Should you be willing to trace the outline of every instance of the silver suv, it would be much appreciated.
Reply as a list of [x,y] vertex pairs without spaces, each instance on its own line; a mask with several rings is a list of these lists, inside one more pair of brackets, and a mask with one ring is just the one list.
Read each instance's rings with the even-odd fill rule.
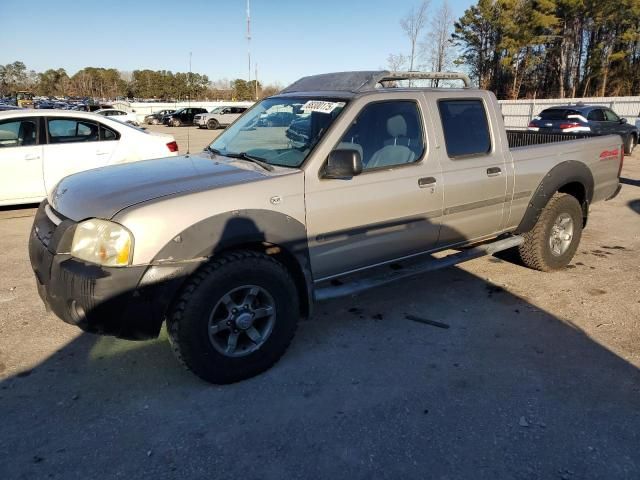
[[[186,366],[206,381],[226,384],[259,374],[279,360],[292,340],[299,318],[310,315],[314,301],[355,293],[415,274],[509,248],[516,248],[526,266],[545,271],[566,267],[577,249],[591,204],[617,195],[623,150],[620,136],[580,137],[505,131],[499,106],[492,93],[471,88],[465,75],[437,73],[349,72],[305,77],[273,97],[262,100],[199,154],[113,166],[79,173],[63,179],[38,209],[28,246],[41,298],[60,318],[87,331],[132,339],[155,338],[165,320],[173,349]],[[416,88],[420,79],[463,80],[464,88]],[[258,119],[273,111],[288,113],[288,124],[261,125]],[[435,260],[431,253],[456,248],[459,252]],[[405,264],[403,269],[389,268],[397,263]]]
[[222,127],[225,127],[231,124],[241,116],[249,107],[244,106],[227,106],[223,107],[216,107],[209,113],[202,113],[194,117],[194,124],[200,128],[215,129]]

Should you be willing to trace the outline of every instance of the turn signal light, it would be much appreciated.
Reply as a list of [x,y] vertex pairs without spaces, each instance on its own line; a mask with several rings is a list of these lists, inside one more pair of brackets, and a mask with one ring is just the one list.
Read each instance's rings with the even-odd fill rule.
[[177,152],[178,150],[178,145],[176,141],[174,141],[166,144],[170,152]]

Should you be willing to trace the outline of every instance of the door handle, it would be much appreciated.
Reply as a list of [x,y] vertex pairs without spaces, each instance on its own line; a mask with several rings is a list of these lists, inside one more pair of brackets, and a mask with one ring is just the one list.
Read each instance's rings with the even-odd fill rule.
[[25,155],[24,159],[28,161],[35,160],[36,160],[40,159],[40,155],[36,154],[28,154],[26,155]]
[[433,187],[435,187],[436,183],[436,179],[433,177],[423,177],[418,179],[418,184],[420,188]]
[[502,174],[502,172],[501,168],[497,167],[491,167],[486,170],[487,176],[491,177],[498,176]]

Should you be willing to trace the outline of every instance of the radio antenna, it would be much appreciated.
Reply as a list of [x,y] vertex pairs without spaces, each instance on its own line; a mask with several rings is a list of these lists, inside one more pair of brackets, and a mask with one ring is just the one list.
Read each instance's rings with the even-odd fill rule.
[[[188,93],[187,97],[188,103],[188,107],[190,110],[191,101],[190,103],[191,97],[191,80],[192,72],[191,74],[192,68],[192,52],[189,52],[189,72],[187,80],[187,85]],[[190,126],[187,126],[187,150],[186,155],[189,155],[190,151]]]

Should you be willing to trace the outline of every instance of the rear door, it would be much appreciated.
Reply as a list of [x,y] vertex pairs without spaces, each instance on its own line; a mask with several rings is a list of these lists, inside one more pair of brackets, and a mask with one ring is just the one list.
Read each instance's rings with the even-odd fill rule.
[[44,179],[47,192],[50,192],[60,179],[74,173],[108,164],[113,148],[106,142],[100,142],[99,123],[94,120],[88,120],[83,118],[63,117],[49,117],[45,120],[48,141],[44,148]]
[[589,111],[587,118],[592,132],[599,135],[603,135],[608,134],[609,126],[606,120],[603,110],[599,108]]
[[499,139],[491,134],[498,122],[490,116],[485,99],[456,97],[455,98],[434,100],[439,117],[441,139],[440,160],[444,182],[444,198],[442,226],[439,242],[441,246],[476,240],[493,235],[502,229],[507,187],[508,167]]
[[0,121],[0,168],[2,172],[0,176],[0,203],[3,204],[35,202],[41,200],[46,194],[43,178],[43,149],[40,132],[40,117],[11,118]]

